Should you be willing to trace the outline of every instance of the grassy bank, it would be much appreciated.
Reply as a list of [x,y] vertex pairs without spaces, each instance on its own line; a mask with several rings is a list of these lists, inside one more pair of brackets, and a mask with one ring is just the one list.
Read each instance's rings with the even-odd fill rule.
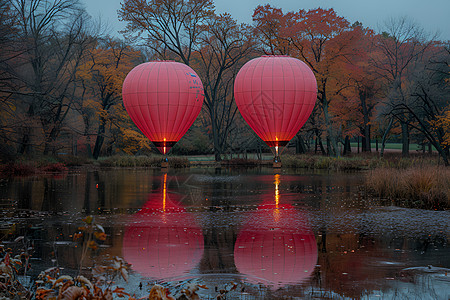
[[[408,168],[413,166],[434,165],[438,164],[437,156],[430,156],[412,155],[408,158],[402,158],[400,154],[396,153],[392,153],[386,154],[384,158],[378,157],[378,154],[373,153],[371,154],[356,154],[339,158],[308,154],[299,155],[285,154],[281,156],[282,164],[284,168],[295,168],[318,169],[338,171],[346,171],[369,170],[377,168],[397,168],[401,169]],[[128,155],[117,155],[109,157],[102,157],[97,160],[74,156],[67,155],[55,157],[49,156],[23,158],[15,161],[0,165],[0,172],[8,176],[22,176],[50,172],[61,172],[75,166],[114,167],[152,167],[156,168],[161,166],[163,155],[153,155],[132,156]],[[168,156],[169,168],[185,168],[193,165],[197,166],[232,167],[253,167],[261,165],[266,165],[268,166],[272,164],[272,158],[269,154],[264,156],[264,160],[258,160],[249,154],[249,159],[240,158],[226,159],[220,162],[215,162],[213,156]]]
[[[161,163],[163,159],[163,156],[159,156],[155,155],[156,156],[113,156],[99,159],[98,162],[99,165],[105,167],[161,167]],[[168,158],[169,168],[185,168],[190,166],[189,160],[185,157],[181,157],[169,156]]]

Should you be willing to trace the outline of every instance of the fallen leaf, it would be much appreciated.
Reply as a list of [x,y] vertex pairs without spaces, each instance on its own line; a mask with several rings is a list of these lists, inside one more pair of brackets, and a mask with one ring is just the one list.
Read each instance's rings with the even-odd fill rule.
[[74,286],[70,286],[62,292],[58,298],[58,299],[63,300],[74,300],[79,299],[82,297],[86,296],[86,293],[84,289],[80,287]]

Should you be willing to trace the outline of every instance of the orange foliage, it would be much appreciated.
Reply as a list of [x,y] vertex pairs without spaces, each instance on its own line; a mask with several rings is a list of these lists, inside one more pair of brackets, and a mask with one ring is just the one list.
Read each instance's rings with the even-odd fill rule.
[[280,54],[284,55],[289,53],[289,42],[284,32],[288,26],[288,22],[289,20],[286,15],[283,14],[281,9],[275,8],[268,4],[264,6],[258,6],[255,10],[253,16],[253,20],[256,25],[256,29],[263,37],[262,41],[265,47],[269,48],[269,51],[265,50],[266,54]]

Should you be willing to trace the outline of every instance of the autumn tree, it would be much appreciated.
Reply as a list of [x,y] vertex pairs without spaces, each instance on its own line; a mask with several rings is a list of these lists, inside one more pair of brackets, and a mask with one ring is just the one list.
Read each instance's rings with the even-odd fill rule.
[[229,134],[234,125],[235,117],[238,110],[234,100],[233,86],[235,77],[240,68],[247,58],[253,48],[253,41],[251,37],[251,30],[249,26],[245,25],[240,25],[228,14],[216,15],[211,18],[200,36],[199,49],[194,56],[194,63],[198,70],[204,86],[205,96],[204,104],[208,113],[211,129],[211,134],[213,142],[216,162],[221,160],[221,156],[224,152]]
[[18,33],[17,20],[18,15],[16,11],[12,9],[11,5],[8,0],[0,0],[0,47],[2,50],[0,53],[0,81],[1,103],[4,104],[8,102],[9,96],[13,90],[17,90],[14,86],[14,67],[13,65],[17,56],[23,53],[15,49],[17,45],[16,37]]
[[238,24],[228,15],[217,16],[214,12],[213,0],[191,0],[187,1],[175,0],[128,0],[123,3],[119,13],[120,19],[127,22],[125,35],[134,39],[139,44],[152,49],[158,59],[175,59],[193,67],[199,75],[204,85],[205,101],[213,141],[216,160],[220,160],[224,149],[230,128],[237,112],[232,93],[232,83],[238,67],[245,55],[249,52],[250,44],[249,28]]
[[125,36],[140,45],[151,48],[154,53],[161,59],[170,59],[177,58],[187,65],[191,64],[191,55],[195,48],[204,25],[206,25],[208,20],[213,14],[214,8],[212,0],[125,0],[122,4],[121,8],[118,12],[120,20],[126,22]]
[[[345,18],[338,16],[333,9],[324,10],[320,8],[307,11],[301,10],[283,15],[277,10],[267,5],[257,7],[253,16],[256,22],[258,31],[265,41],[264,45],[271,45],[265,52],[269,49],[274,53],[286,54],[301,59],[312,69],[316,77],[318,85],[318,103],[325,124],[327,135],[327,152],[331,155],[339,155],[338,142],[341,130],[330,110],[333,100],[343,90],[348,87],[348,82],[341,80],[343,65],[357,54],[356,48],[359,42],[360,35],[356,34],[354,29]],[[277,33],[280,37],[272,38]]]
[[294,13],[284,14],[281,9],[273,7],[268,4],[264,6],[259,6],[254,10],[253,19],[255,28],[255,32],[258,36],[260,41],[262,42],[261,49],[265,54],[276,55],[288,55],[290,52],[290,48],[291,44],[287,32],[290,23],[295,22]]
[[47,1],[35,0],[10,0],[10,5],[15,14],[17,14],[18,30],[17,39],[21,41],[20,46],[23,52],[18,58],[20,66],[15,69],[16,79],[21,82],[21,90],[16,92],[15,99],[17,106],[16,121],[22,125],[18,133],[19,154],[28,153],[32,154],[38,145],[45,155],[50,152],[55,153],[57,149],[55,143],[64,125],[65,120],[73,105],[76,95],[74,82],[77,67],[81,60],[85,50],[91,42],[90,37],[86,34],[87,16],[77,1],[61,0]]
[[[112,38],[107,38],[99,41],[96,47],[90,50],[84,62],[79,68],[80,72],[79,76],[82,81],[83,87],[86,91],[85,99],[80,110],[84,121],[85,129],[83,134],[87,136],[87,141],[88,153],[90,148],[91,123],[97,124],[95,145],[92,151],[92,155],[96,160],[101,152],[107,132],[109,126],[109,143],[108,148],[110,153],[113,144],[119,140],[119,133],[125,133],[130,139],[134,136],[135,143],[141,143],[141,147],[146,145],[142,142],[143,136],[129,128],[125,124],[128,119],[126,112],[122,104],[122,84],[127,74],[140,60],[140,52],[134,50],[123,42]],[[96,118],[94,122],[90,119]]]
[[338,119],[342,120],[342,125],[346,127],[344,149],[345,151],[349,151],[349,137],[356,136],[362,136],[362,145],[361,150],[371,152],[371,147],[372,125],[376,106],[381,102],[382,92],[382,86],[378,80],[378,76],[369,61],[376,51],[374,44],[374,34],[372,30],[363,27],[361,23],[355,22],[352,26],[353,35],[358,37],[359,42],[355,48],[355,55],[343,65],[344,68],[341,80],[347,81],[348,87],[342,90],[340,104],[332,106],[334,113],[338,115]]
[[24,51],[17,51],[17,46],[18,42],[16,38],[18,32],[17,23],[17,12],[13,10],[8,0],[0,0],[0,88],[0,137],[1,141],[0,148],[0,155],[3,157],[11,157],[14,155],[13,150],[15,145],[13,135],[17,125],[15,121],[16,106],[14,102],[14,96],[19,91],[20,87],[15,75],[15,67],[17,63],[17,58]]
[[445,165],[449,166],[449,146],[447,142],[449,128],[446,121],[450,104],[450,86],[449,82],[450,74],[450,52],[440,43],[433,43],[433,45],[427,49],[421,59],[421,63],[416,63],[408,79],[410,83],[405,91],[408,95],[409,101],[396,103],[396,109],[404,111],[410,116],[410,120],[409,126],[424,135],[424,140],[429,142],[438,152],[442,158]]
[[389,118],[393,118],[400,123],[402,132],[402,155],[407,156],[409,152],[409,136],[410,124],[412,121],[410,113],[404,107],[409,105],[411,99],[405,89],[411,84],[408,80],[414,69],[416,64],[420,62],[425,52],[431,44],[431,40],[426,39],[424,31],[416,24],[406,18],[391,18],[386,21],[383,28],[383,33],[377,36],[376,45],[380,54],[372,58],[371,63],[377,70],[377,73],[386,86],[385,93],[385,115]]

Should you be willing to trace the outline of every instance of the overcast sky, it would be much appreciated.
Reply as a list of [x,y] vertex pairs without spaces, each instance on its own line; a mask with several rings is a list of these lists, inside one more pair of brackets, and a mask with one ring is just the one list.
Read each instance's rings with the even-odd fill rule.
[[[253,11],[258,5],[268,3],[275,7],[282,8],[284,13],[301,9],[314,9],[318,7],[325,8],[333,8],[337,14],[346,18],[352,23],[359,20],[363,25],[371,28],[378,32],[385,20],[390,17],[401,17],[406,16],[413,20],[421,26],[427,31],[433,34],[438,31],[440,40],[450,40],[450,0],[215,0],[216,12],[220,13],[227,12],[231,14],[234,18],[241,22],[251,23]],[[82,0],[85,4],[88,12],[94,17],[100,17],[105,22],[109,24],[111,29],[116,32],[124,27],[123,23],[118,21],[117,14],[117,10],[121,7],[120,2],[124,0]]]

